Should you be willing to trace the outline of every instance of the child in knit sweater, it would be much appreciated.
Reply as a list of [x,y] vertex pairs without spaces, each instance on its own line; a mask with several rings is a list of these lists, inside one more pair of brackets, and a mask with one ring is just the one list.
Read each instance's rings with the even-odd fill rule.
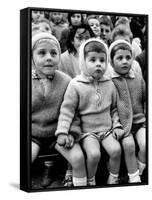
[[42,32],[35,34],[32,38],[32,162],[35,160],[39,153],[41,146],[46,145],[50,145],[57,140],[56,139],[54,134],[56,129],[60,106],[63,99],[64,93],[71,78],[57,70],[58,65],[60,61],[60,55],[61,55],[59,43],[55,37],[48,33]]
[[[115,85],[117,89],[119,96],[118,107],[118,111],[121,123],[125,132],[125,133],[121,141],[124,151],[126,164],[128,172],[129,180],[130,183],[135,182],[141,182],[140,175],[142,175],[144,169],[146,165],[146,151],[145,153],[146,146],[146,142],[145,119],[144,109],[145,97],[145,84],[143,78],[137,73],[133,71],[131,67],[133,59],[133,51],[130,43],[124,40],[117,40],[112,43],[109,49],[110,61],[113,68],[113,73],[112,78]],[[138,160],[136,159],[135,148],[135,143],[134,139],[136,140],[139,148],[138,156]]]
[[[89,185],[96,185],[95,176],[100,158],[101,154],[100,149],[100,143],[101,143],[109,155],[109,177],[107,183],[110,184],[114,184],[118,183],[118,178],[120,163],[121,152],[121,148],[119,143],[114,137],[121,137],[124,132],[120,123],[119,124],[119,119],[116,106],[117,96],[115,87],[112,81],[108,78],[104,76],[107,67],[108,61],[108,52],[107,45],[102,41],[96,38],[92,38],[84,42],[80,47],[80,58],[81,74],[71,80],[66,91],[62,105],[60,111],[60,113],[56,135],[58,137],[57,141],[58,145],[56,149],[66,158],[68,158],[68,156],[66,148],[67,144],[67,140],[69,133],[69,129],[74,116],[76,111],[79,113],[81,121],[81,126],[82,132],[76,140],[76,144],[81,143],[82,148],[86,155],[87,183]],[[68,160],[71,164],[73,169],[72,159],[75,159],[71,156]],[[74,153],[78,156],[78,152]],[[74,180],[77,177],[73,177]],[[71,144],[71,149],[73,149]]]
[[[46,146],[55,146],[56,142],[55,132],[57,127],[57,124],[59,113],[61,102],[62,104],[64,94],[71,78],[67,75],[62,72],[57,70],[60,61],[61,53],[60,47],[59,43],[55,37],[48,33],[42,32],[44,33],[39,33],[35,34],[32,38],[32,62],[33,66],[32,67],[33,71],[32,78],[32,161],[33,163],[39,153],[41,147]],[[73,155],[73,160],[76,164],[74,166],[73,173],[81,177],[79,178],[86,176],[86,173],[83,156],[82,152],[78,144],[74,144],[73,148],[75,151],[73,152],[78,152],[78,155]],[[74,124],[70,127],[70,131],[73,132],[73,136],[69,134],[66,141],[66,147],[68,148],[72,145],[73,141],[74,134],[80,132],[76,120]]]

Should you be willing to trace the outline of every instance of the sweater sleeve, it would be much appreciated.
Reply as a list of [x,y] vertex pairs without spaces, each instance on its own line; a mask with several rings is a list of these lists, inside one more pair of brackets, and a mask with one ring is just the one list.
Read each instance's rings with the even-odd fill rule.
[[122,125],[121,125],[118,113],[117,106],[118,98],[118,94],[116,89],[114,85],[113,86],[112,100],[111,111],[111,116],[113,125],[113,129],[118,128],[122,128]]
[[62,133],[67,134],[69,133],[70,127],[72,123],[73,118],[74,118],[77,107],[78,101],[78,94],[76,90],[75,83],[76,82],[72,80],[69,84],[65,93],[63,102],[62,103],[60,110],[60,113],[58,121],[57,129],[55,133],[56,137],[57,136]]

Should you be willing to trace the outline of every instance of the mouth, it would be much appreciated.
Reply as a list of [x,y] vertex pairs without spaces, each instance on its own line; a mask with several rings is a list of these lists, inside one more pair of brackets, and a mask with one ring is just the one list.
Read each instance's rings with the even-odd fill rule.
[[50,65],[44,65],[45,68],[52,68],[54,66]]

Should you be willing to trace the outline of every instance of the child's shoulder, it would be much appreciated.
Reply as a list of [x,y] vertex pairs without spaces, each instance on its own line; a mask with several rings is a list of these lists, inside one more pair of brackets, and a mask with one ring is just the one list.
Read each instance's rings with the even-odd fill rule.
[[57,79],[62,80],[67,82],[68,80],[68,83],[71,79],[71,77],[63,72],[58,70],[56,70],[55,75]]

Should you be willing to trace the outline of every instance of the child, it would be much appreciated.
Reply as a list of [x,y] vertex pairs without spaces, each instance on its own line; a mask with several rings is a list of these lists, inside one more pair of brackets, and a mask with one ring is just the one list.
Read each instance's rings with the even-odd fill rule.
[[59,12],[51,12],[49,16],[50,25],[53,32],[55,36],[58,40],[60,42],[61,35],[63,31],[64,30],[68,28],[68,23],[67,23],[63,13]]
[[[130,30],[131,29],[126,28],[128,27],[124,25],[120,25],[116,27],[115,27],[112,32],[112,42],[116,41],[117,40],[121,39],[125,40],[131,44],[132,38],[132,34]],[[135,59],[134,54],[135,56],[134,49],[133,52],[133,58],[132,67],[131,65],[132,70],[139,74],[141,77],[142,75],[142,73],[141,68],[139,64]],[[108,69],[108,73],[111,74],[112,67],[109,64]]]
[[40,32],[47,32],[51,34],[52,34],[52,31],[50,25],[49,20],[45,19],[47,18],[43,18],[41,19],[35,23],[33,24],[32,25],[32,36],[37,33]]
[[109,47],[110,44],[111,42],[111,34],[113,29],[113,25],[110,17],[108,16],[102,16],[100,19],[101,36],[101,37]]
[[100,24],[99,17],[95,15],[90,15],[89,17],[88,15],[87,22],[88,24],[94,33],[96,38],[99,38],[100,40],[101,35],[100,37],[101,33]]
[[70,31],[70,29],[73,29],[71,28],[75,26],[79,26],[85,23],[84,22],[83,14],[77,13],[68,13],[67,20],[68,18],[69,27],[63,30],[61,36],[60,41],[61,51],[62,53],[66,51],[67,49],[68,38]]
[[[114,83],[117,89],[119,96],[118,107],[118,111],[121,123],[125,132],[125,134],[121,141],[124,149],[125,159],[128,172],[129,179],[129,183],[137,182],[141,182],[140,177],[146,165],[145,151],[146,147],[145,146],[146,137],[145,124],[144,103],[145,99],[145,87],[143,78],[138,74],[134,72],[131,68],[133,57],[133,53],[131,45],[127,41],[123,40],[117,40],[112,43],[109,49],[110,61],[113,68],[114,69],[112,77]],[[139,147],[138,158],[138,164],[137,162],[135,152],[135,146],[134,137]]]
[[[56,138],[54,134],[56,130],[59,113],[60,106],[63,99],[63,96],[70,80],[70,77],[63,73],[57,70],[60,60],[61,51],[60,48],[59,43],[55,37],[50,34],[46,33],[38,33],[32,37],[32,48],[33,56],[32,54],[33,69],[36,71],[33,73],[32,84],[32,161],[33,163],[39,153],[41,147],[45,146],[49,146],[56,143]],[[74,158],[77,163],[75,167],[75,171],[82,169],[80,175],[84,173],[85,177],[85,169],[83,170],[84,163],[83,162],[83,156],[81,156],[81,150],[79,155]],[[79,152],[79,145],[74,145],[74,149]],[[68,139],[70,144],[72,136],[69,135]],[[73,129],[75,133],[77,131]]]
[[65,73],[69,75],[69,76],[73,78],[77,75],[79,75],[81,71],[80,72],[79,61],[78,63],[79,57],[79,48],[82,43],[89,38],[94,36],[94,34],[90,27],[87,25],[83,25],[85,24],[78,26],[76,26],[70,29],[70,31],[67,42],[67,46],[68,50],[63,53],[62,52],[61,59],[61,63],[59,67],[59,71],[60,70]]
[[[120,164],[121,150],[120,143],[115,139],[116,135],[118,138],[121,137],[124,132],[121,128],[121,124],[119,122],[119,118],[117,113],[116,104],[116,91],[114,85],[111,80],[104,76],[107,67],[108,55],[108,50],[106,44],[100,40],[95,38],[91,38],[86,41],[81,45],[80,50],[80,64],[82,72],[80,75],[71,80],[65,94],[64,99],[60,111],[57,130],[55,134],[57,137],[57,144],[56,149],[66,158],[68,158],[67,152],[65,149],[67,142],[66,143],[69,133],[69,129],[74,116],[76,111],[80,114],[82,133],[79,137],[79,141],[81,141],[83,150],[84,150],[87,158],[86,159],[87,179],[88,185],[95,185],[95,176],[101,154],[100,151],[100,141],[110,157],[109,162],[109,172],[110,174],[107,183],[110,184],[118,184],[118,176]],[[73,169],[72,156],[70,161],[70,159],[68,159]],[[73,153],[78,156],[77,152]]]
[[45,17],[44,11],[40,11],[34,10],[32,12],[32,23],[35,23],[41,19]]

